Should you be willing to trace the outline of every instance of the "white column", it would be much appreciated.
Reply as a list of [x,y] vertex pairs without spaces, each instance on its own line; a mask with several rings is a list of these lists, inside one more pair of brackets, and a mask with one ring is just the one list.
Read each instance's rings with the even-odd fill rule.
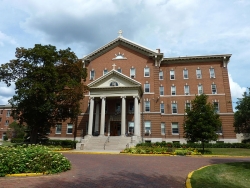
[[138,135],[141,136],[141,116],[140,111],[141,113],[141,99],[138,105]]
[[106,101],[106,97],[101,97],[102,101],[101,110],[101,121],[100,132],[100,136],[104,136],[104,132],[105,122],[105,111]]
[[134,135],[137,136],[138,136],[138,96],[134,96]]
[[95,125],[94,132],[99,131],[99,122],[100,116],[99,118],[100,114],[99,101],[97,101],[96,108],[95,121]]
[[94,98],[92,97],[90,97],[90,103],[89,118],[88,133],[88,135],[92,136],[92,130],[93,122],[93,118],[94,104]]
[[121,116],[121,136],[125,136],[125,132],[126,118],[126,96],[122,96],[121,99],[122,97],[122,109],[121,113],[122,111]]

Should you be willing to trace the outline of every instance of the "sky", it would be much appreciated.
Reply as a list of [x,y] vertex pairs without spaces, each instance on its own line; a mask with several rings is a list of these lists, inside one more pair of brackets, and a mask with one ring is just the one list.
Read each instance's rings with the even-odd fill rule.
[[[250,85],[250,76],[249,72],[250,68],[250,0],[138,0],[45,0],[41,1],[33,0],[0,0],[0,64],[6,63],[15,58],[15,49],[18,47],[33,48],[35,44],[40,44],[45,45],[50,44],[55,46],[59,49],[65,49],[69,47],[81,58],[116,38],[119,30],[123,30],[123,36],[128,39],[153,50],[160,48],[165,57],[171,57],[220,54],[232,54],[228,67],[231,92],[233,104],[234,105]],[[0,104],[8,104],[8,100],[14,95],[14,90],[15,86],[8,87],[3,83],[0,82]]]

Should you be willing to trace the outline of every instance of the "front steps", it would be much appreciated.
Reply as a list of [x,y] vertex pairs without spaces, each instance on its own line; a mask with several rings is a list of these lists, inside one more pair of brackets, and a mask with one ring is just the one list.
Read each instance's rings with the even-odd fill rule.
[[135,137],[131,137],[115,136],[109,136],[111,137],[105,136],[88,136],[84,138],[81,143],[77,143],[76,150],[95,151],[115,150],[118,151],[124,150],[124,149],[135,145],[137,141]]

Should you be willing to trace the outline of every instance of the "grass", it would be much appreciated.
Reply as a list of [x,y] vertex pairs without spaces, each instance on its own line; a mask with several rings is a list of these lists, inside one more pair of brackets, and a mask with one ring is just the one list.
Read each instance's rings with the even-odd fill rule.
[[238,156],[250,156],[250,149],[240,148],[205,148],[206,151],[211,151],[211,153],[206,153],[205,151],[205,155],[223,155]]
[[192,188],[210,187],[217,188],[248,188],[250,184],[250,162],[240,162],[238,163],[234,163],[218,164],[210,166],[194,172],[191,178],[191,182]]
[[7,146],[14,145],[14,143],[12,143],[9,141],[1,141],[2,143],[1,147],[2,146]]

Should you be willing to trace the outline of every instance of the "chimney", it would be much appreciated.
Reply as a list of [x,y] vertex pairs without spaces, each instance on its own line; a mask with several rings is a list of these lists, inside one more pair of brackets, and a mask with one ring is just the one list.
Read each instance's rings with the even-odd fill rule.
[[160,53],[160,49],[156,49],[157,53]]

